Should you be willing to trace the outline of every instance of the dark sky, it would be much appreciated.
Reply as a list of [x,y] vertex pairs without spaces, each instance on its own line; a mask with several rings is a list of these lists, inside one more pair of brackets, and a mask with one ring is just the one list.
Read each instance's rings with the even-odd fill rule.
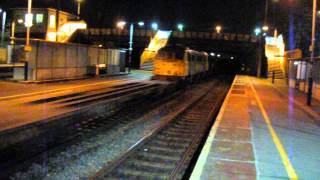
[[[208,30],[212,30],[216,24],[221,24],[226,31],[231,32],[252,32],[255,26],[263,21],[265,0],[83,0],[84,2],[82,6],[82,15],[87,21],[90,27],[109,27],[114,25],[117,18],[134,21],[142,20],[148,23],[155,21],[159,22],[161,28],[173,28],[178,21],[184,23],[187,29]],[[22,6],[20,5],[26,6],[28,0],[0,0],[1,1],[0,5],[9,7]],[[60,0],[62,9],[75,12],[76,8],[75,0]],[[55,0],[34,0],[34,6],[48,6],[55,7]]]
[[[146,0],[116,0],[118,1],[110,0],[87,0],[85,9],[86,13],[102,24],[108,24],[113,21],[115,17],[122,17],[128,20],[132,20],[137,21],[141,19],[147,22],[153,21],[158,21],[160,25],[169,28],[178,22],[183,22],[186,26],[186,28],[208,30],[206,29],[211,29],[217,24],[222,24],[223,26],[231,31],[250,31],[255,25],[257,23],[263,19],[263,14],[264,4],[263,0]],[[95,12],[91,10],[95,8]]]

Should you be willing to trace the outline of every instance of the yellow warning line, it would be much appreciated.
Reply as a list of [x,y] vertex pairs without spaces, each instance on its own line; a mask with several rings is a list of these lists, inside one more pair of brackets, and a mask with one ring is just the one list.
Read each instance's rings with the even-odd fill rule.
[[1,97],[0,96],[0,101],[10,99],[23,97],[27,96],[31,96],[43,94],[56,92],[59,91],[65,91],[75,89],[86,87],[93,86],[97,85],[110,84],[122,81],[124,81],[124,79],[120,79],[122,80],[113,80],[105,82],[102,82],[90,84],[76,86],[72,87],[56,89],[52,90],[42,91],[31,93],[22,94],[9,96]]
[[268,127],[270,133],[278,151],[282,159],[282,161],[284,165],[288,175],[291,180],[298,180],[298,177],[292,165],[284,148],[279,137],[276,132],[272,125],[271,121],[258,95],[256,90],[251,81],[248,77],[248,79],[249,83],[254,95],[259,107],[261,111],[265,121]]
[[216,119],[205,144],[199,157],[197,161],[197,163],[190,178],[190,180],[196,180],[200,179],[203,171],[203,169],[206,163],[207,157],[208,157],[211,150],[212,143],[214,139],[223,117],[226,107],[228,101],[230,97],[231,91],[236,81],[238,76],[236,76],[228,93],[222,105],[219,113]]

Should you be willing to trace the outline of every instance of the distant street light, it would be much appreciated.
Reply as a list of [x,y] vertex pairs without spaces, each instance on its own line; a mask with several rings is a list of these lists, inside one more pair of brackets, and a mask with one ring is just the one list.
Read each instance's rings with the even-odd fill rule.
[[124,28],[126,24],[126,22],[124,21],[120,21],[119,22],[118,21],[116,25],[117,27],[117,28],[121,29],[125,29]]
[[81,9],[81,2],[84,0],[77,0],[78,5],[77,6],[77,11],[78,19],[80,19]]
[[180,23],[177,25],[177,29],[182,32],[184,29],[184,25]]
[[19,19],[17,20],[18,24],[23,24],[24,22],[24,20],[23,19]]
[[259,36],[261,32],[261,28],[256,28],[255,31],[255,35],[258,36]]
[[266,32],[270,29],[269,28],[267,25],[264,25],[262,28],[263,31]]
[[155,31],[157,31],[159,27],[160,26],[156,23],[152,23],[151,26],[151,28]]
[[216,29],[215,27],[217,33],[219,34],[221,32],[222,28],[219,24],[217,27],[216,25]]
[[220,58],[222,56],[219,54],[216,56]]
[[138,25],[141,27],[145,25],[146,24],[142,21],[140,21],[139,23],[138,21]]
[[215,53],[211,52],[210,55],[211,56],[213,56],[214,58],[215,54]]

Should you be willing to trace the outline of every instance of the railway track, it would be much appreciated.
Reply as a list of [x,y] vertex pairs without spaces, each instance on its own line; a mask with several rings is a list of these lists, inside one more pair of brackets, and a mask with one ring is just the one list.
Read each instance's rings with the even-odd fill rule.
[[[0,156],[1,163],[0,164],[0,179],[9,177],[14,172],[24,169],[34,162],[45,162],[49,155],[54,154],[64,149],[69,148],[70,144],[76,144],[81,142],[84,138],[88,138],[110,129],[119,124],[127,124],[142,115],[142,113],[150,109],[155,108],[168,101],[170,96],[167,98],[157,101],[158,97],[151,97],[146,100],[137,100],[135,99],[130,101],[125,105],[121,106],[120,110],[116,110],[115,114],[110,116],[102,113],[94,117],[84,115],[79,119],[77,123],[72,123],[68,126],[62,129],[54,128],[45,135],[34,138],[31,140],[10,147],[1,151]],[[88,102],[93,103],[90,98],[103,95],[103,97],[97,98],[97,102],[122,96],[133,92],[146,90],[159,86],[157,85],[149,85],[136,83],[127,84],[114,86],[115,90],[111,90],[104,92],[87,91],[93,94],[73,94],[65,96],[59,96],[51,98],[40,99],[29,104],[59,103],[72,100],[76,98],[80,98],[84,99],[82,103],[90,104]],[[142,103],[144,102],[143,106],[136,107],[136,104]]]
[[210,128],[213,122],[214,117],[217,113],[231,82],[221,81],[217,84],[214,84],[199,100],[193,103],[187,109],[180,113],[165,124],[162,125],[144,138],[121,157],[110,163],[89,179],[185,179],[188,175],[187,170],[199,147],[202,143],[203,139]]

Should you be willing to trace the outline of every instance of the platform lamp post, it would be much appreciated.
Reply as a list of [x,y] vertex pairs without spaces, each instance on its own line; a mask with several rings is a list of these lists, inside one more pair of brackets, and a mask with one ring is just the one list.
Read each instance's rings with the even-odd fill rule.
[[24,69],[24,80],[28,80],[28,64],[29,54],[32,50],[31,46],[30,45],[30,30],[33,24],[33,16],[31,12],[32,8],[32,0],[28,0],[28,7],[27,14],[25,14],[25,27],[27,28],[26,37],[26,44],[24,48],[24,49],[26,53],[26,57]]
[[[141,27],[144,26],[144,22],[140,21],[138,22],[134,22],[130,23],[129,41],[129,56],[128,61],[129,65],[128,70],[129,74],[131,71],[132,56],[133,48],[133,43],[134,29],[134,25],[137,24]],[[121,21],[117,23],[117,27],[123,29],[126,24],[126,23],[127,22]]]
[[78,17],[76,18],[80,19],[81,9],[81,4],[83,0],[77,0],[77,15]]
[[269,1],[267,0],[265,2],[265,12],[264,16],[265,14],[264,19],[264,24],[262,28],[263,31],[266,32],[269,30],[268,23],[267,25],[268,21],[268,15],[269,5]]
[[1,31],[1,44],[3,47],[4,43],[4,35],[5,31],[6,17],[6,11],[5,11],[0,8],[0,14],[2,14],[2,21],[1,28],[2,26]]
[[32,50],[30,44],[30,30],[32,26],[33,16],[31,12],[32,6],[32,0],[28,0],[28,7],[27,14],[25,16],[25,27],[27,28],[26,37],[26,43],[25,50],[26,52],[30,52]]
[[312,100],[313,82],[313,68],[315,51],[316,33],[316,27],[317,9],[317,0],[313,0],[313,6],[312,23],[312,35],[311,40],[310,53],[311,51],[310,64],[311,66],[309,74],[308,83],[307,101],[307,105],[311,106],[310,105],[312,104]]

